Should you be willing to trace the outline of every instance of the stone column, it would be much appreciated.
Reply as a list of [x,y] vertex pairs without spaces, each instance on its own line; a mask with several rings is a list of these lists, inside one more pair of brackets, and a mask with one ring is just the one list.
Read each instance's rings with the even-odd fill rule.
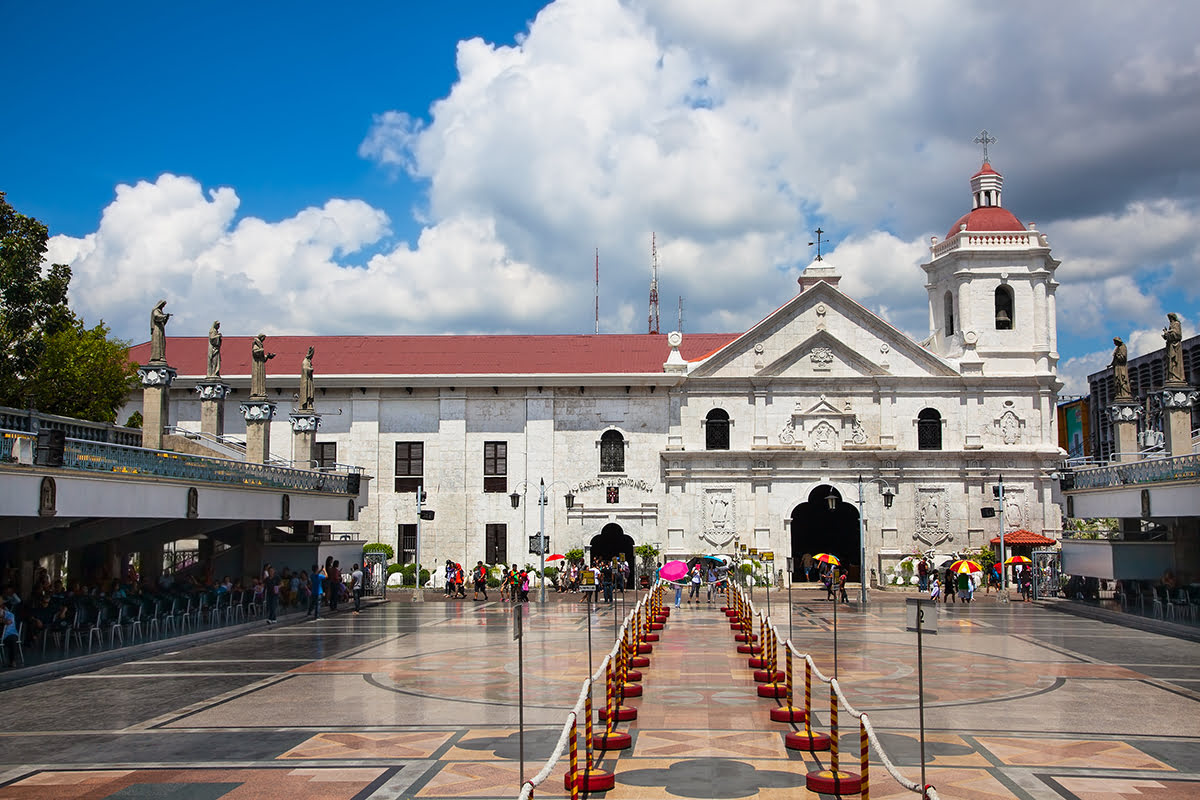
[[1166,387],[1161,390],[1161,399],[1163,411],[1164,450],[1172,456],[1190,455],[1192,451],[1191,418],[1191,406],[1200,394],[1189,386]]
[[306,469],[316,468],[313,462],[314,455],[315,435],[321,424],[321,416],[314,412],[300,411],[289,414],[293,435],[293,466]]
[[169,389],[177,373],[175,369],[163,364],[152,364],[137,368],[143,388],[143,447],[151,449],[161,449],[163,441],[163,429],[169,422]]
[[197,383],[195,389],[201,399],[201,432],[218,438],[224,434],[224,401],[232,388],[218,379],[208,379]]
[[266,463],[270,455],[270,423],[275,414],[276,405],[265,400],[256,399],[252,398],[239,406],[246,423],[246,461],[254,463]]
[[1137,402],[1116,402],[1109,407],[1109,414],[1114,428],[1116,443],[1115,461],[1136,461],[1139,448],[1137,435],[1138,431],[1138,421],[1145,411]]

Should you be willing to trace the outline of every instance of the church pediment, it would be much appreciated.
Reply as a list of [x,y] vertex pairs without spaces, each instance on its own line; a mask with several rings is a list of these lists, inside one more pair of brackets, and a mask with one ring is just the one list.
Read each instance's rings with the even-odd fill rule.
[[908,377],[953,376],[960,374],[955,368],[867,309],[855,302],[827,283],[820,282],[793,298],[744,334],[728,344],[689,371],[689,377],[778,377],[783,378],[904,376]]

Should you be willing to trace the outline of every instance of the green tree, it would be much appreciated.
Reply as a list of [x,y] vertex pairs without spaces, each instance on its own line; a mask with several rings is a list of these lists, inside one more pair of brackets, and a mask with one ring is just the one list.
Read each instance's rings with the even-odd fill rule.
[[75,319],[67,304],[67,292],[71,275],[70,267],[59,264],[43,266],[49,231],[36,219],[18,213],[5,199],[4,193],[0,192],[0,405],[23,406],[30,404],[26,398],[28,383],[38,369],[44,355],[47,338],[73,325]]
[[44,338],[44,350],[35,372],[26,383],[25,398],[30,406],[44,412],[109,423],[115,422],[118,408],[137,384],[136,366],[127,360],[128,343],[109,337],[109,328],[102,322],[89,329],[76,322]]

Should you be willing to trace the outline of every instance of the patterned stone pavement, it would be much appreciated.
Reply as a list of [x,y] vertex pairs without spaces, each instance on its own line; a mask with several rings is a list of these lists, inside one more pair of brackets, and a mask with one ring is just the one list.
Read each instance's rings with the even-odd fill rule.
[[[511,634],[511,610],[497,603],[409,603],[406,598],[319,622],[264,628],[224,641],[129,659],[122,664],[3,691],[7,712],[0,720],[0,798],[191,800],[254,798],[512,798],[521,782],[517,648]],[[1179,800],[1200,797],[1200,644],[1065,615],[1038,604],[981,604],[940,609],[938,634],[924,640],[927,778],[944,798],[1047,800]],[[606,798],[791,798],[807,796],[805,773],[829,767],[829,754],[788,751],[782,743],[789,726],[768,721],[773,701],[761,699],[722,613],[703,603],[674,612],[650,656],[637,720],[623,725],[634,736],[631,750],[599,754],[600,766],[616,773],[616,787]],[[838,678],[854,704],[869,713],[890,756],[910,779],[920,777],[915,636],[904,631],[903,599],[881,594],[866,613],[843,609],[838,616]],[[533,776],[550,753],[588,668],[588,616],[581,604],[561,601],[529,609],[524,626],[524,776]],[[796,639],[826,673],[833,672],[833,609],[810,592],[796,592],[792,625]],[[593,665],[612,644],[614,613],[605,607],[591,616]],[[872,798],[912,798],[873,760],[870,776]],[[857,730],[842,713],[842,769],[857,769]],[[565,756],[535,796],[564,797]],[[828,692],[814,689],[815,729],[829,730]],[[786,608],[773,594],[773,612]]]

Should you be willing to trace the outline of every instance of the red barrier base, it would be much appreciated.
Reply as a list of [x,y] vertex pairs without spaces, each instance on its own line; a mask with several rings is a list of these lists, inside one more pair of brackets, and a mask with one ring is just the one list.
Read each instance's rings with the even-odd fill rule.
[[658,615],[653,619],[653,623],[658,623],[656,624],[663,625],[667,621],[668,617],[665,615]]
[[634,656],[629,659],[629,663],[631,667],[637,667],[642,668],[650,666],[650,660],[644,656]]
[[666,617],[670,617],[670,608],[663,607],[657,612],[656,616]]
[[753,654],[762,652],[761,646],[752,644],[742,644],[737,646],[737,652],[741,654]]
[[634,683],[624,683],[622,686],[622,696],[627,698],[643,696],[643,688],[640,684]]
[[830,749],[830,740],[827,734],[813,731],[806,727],[803,731],[788,732],[785,737],[785,747],[789,749],[808,751],[824,751]]
[[771,709],[770,714],[771,721],[790,723],[800,723],[807,722],[807,713],[804,709],[787,706]]
[[[581,770],[574,775],[575,781],[581,792],[601,792],[613,789],[615,785],[615,773],[594,769],[588,771]],[[572,775],[568,772],[564,777],[564,787],[569,793],[572,787]]]
[[[638,709],[630,706],[619,706],[617,710],[617,721],[631,721],[637,719]],[[597,711],[597,718],[602,721],[607,719],[607,709],[602,708]]]
[[774,683],[786,680],[786,675],[783,671],[761,670],[756,670],[753,674],[753,679],[758,683]]
[[860,794],[863,780],[859,774],[840,771],[821,770],[808,773],[806,777],[806,786],[809,791],[817,793],[835,795]]
[[[641,638],[643,641],[650,642],[655,642],[660,640],[660,634],[649,632],[651,633],[644,633]],[[660,629],[663,626],[659,626]]]
[[[748,658],[748,666],[753,669],[758,669],[765,668],[768,662],[767,658],[757,657]],[[761,647],[759,650],[754,652],[761,652]]]
[[593,749],[606,751],[627,749],[631,747],[632,743],[631,735],[626,732],[615,731],[610,734],[606,733],[593,734]]
[[759,697],[770,698],[778,698],[787,696],[787,686],[783,683],[762,683],[757,688],[757,693]]
[[639,643],[637,646],[637,652],[640,654],[645,654],[653,652],[653,645],[646,643]]
[[723,609],[728,618],[736,618],[740,616],[738,610],[731,608]]
[[641,672],[633,669],[628,669],[625,674],[626,680],[632,682],[640,682],[643,676]]
[[664,623],[660,622],[651,622],[649,626],[651,630],[662,630],[664,627]]
[[740,642],[750,642],[757,641],[759,637],[757,634],[735,634],[734,640]]
[[721,606],[720,609],[721,612],[727,612],[731,609],[727,606]]

